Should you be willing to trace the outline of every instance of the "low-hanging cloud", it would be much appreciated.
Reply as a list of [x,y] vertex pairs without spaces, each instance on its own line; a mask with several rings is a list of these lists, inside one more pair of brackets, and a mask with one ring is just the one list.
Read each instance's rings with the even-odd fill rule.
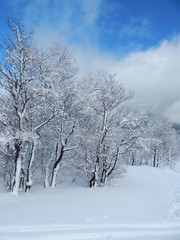
[[108,55],[104,55],[94,49],[94,51],[90,50],[76,49],[80,66],[80,72],[84,74],[88,73],[90,71],[95,71],[104,68],[113,73],[116,73],[119,80],[127,90],[134,90],[134,95],[133,106],[138,109],[142,110],[146,109],[147,110],[151,109],[153,111],[157,114],[165,116],[169,118],[169,120],[175,123],[180,123],[180,69],[179,65],[180,53],[180,36],[176,36],[169,40],[164,40],[158,47],[149,49],[149,50],[133,53],[120,60],[115,59],[113,56]]
[[[167,114],[167,109],[170,109],[173,104],[180,99],[179,88],[180,90],[180,69],[179,65],[180,53],[180,37],[175,37],[172,39],[163,41],[160,46],[143,52],[139,52],[132,54],[121,61],[117,63],[117,65],[113,67],[114,71],[118,73],[119,78],[120,78],[126,87],[134,89],[135,93],[136,103],[138,106],[145,107],[145,106],[150,107],[161,114]],[[169,112],[169,116],[172,121],[177,121],[177,117],[173,119],[173,113]]]

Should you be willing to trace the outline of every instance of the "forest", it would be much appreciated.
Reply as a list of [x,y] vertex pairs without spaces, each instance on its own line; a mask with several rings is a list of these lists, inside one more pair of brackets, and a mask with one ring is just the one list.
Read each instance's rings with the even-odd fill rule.
[[127,165],[136,166],[144,165],[162,168],[172,168],[180,154],[180,137],[177,131],[168,120],[147,111],[139,111],[129,106],[134,94],[124,88],[115,73],[111,73],[104,69],[90,73],[81,79],[78,74],[78,64],[70,49],[60,43],[53,43],[49,49],[43,50],[35,46],[33,39],[34,33],[19,19],[12,18],[8,20],[9,33],[1,40],[0,67],[0,163],[0,178],[6,190],[17,194],[21,191],[29,192],[35,183],[46,187],[54,187],[62,182],[79,184],[89,187],[105,186],[114,178],[122,176],[125,171]]

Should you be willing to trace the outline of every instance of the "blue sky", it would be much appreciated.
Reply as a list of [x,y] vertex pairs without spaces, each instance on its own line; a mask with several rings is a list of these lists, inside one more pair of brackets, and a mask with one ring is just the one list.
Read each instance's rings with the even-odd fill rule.
[[77,60],[80,71],[80,77],[85,75],[90,71],[94,71],[104,68],[110,72],[115,73],[126,89],[133,90],[135,94],[133,102],[134,106],[139,109],[150,109],[158,114],[168,117],[173,122],[180,124],[180,69],[179,65],[180,59],[180,0],[1,0],[0,5],[0,39],[3,39],[4,35],[7,31],[6,19],[8,15],[15,15],[22,14],[26,23],[35,30],[35,34],[34,38],[37,45],[43,48],[49,47],[51,42],[58,41],[68,46],[73,52]]
[[2,38],[2,33],[6,32],[6,18],[8,14],[15,15],[22,13],[30,26],[37,30],[45,28],[49,29],[53,32],[56,32],[56,37],[63,40],[68,44],[75,46],[91,46],[96,47],[101,53],[109,53],[118,58],[119,58],[133,51],[144,50],[158,45],[162,40],[170,38],[180,33],[180,0],[92,0],[9,0],[1,0],[0,11],[1,9],[0,20],[0,33]]

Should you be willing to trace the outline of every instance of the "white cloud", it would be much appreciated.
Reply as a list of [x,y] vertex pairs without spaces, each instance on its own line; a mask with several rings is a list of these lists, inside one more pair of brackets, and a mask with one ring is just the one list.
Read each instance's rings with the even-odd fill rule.
[[82,8],[85,14],[85,19],[84,17],[86,24],[91,25],[93,25],[95,22],[98,15],[99,11],[100,0],[90,0],[92,1],[86,0],[82,0],[81,2]]
[[[59,42],[60,40],[59,36],[58,35],[57,31],[54,30],[54,29],[46,27],[46,28],[43,27],[37,31],[34,36],[34,41],[36,46],[43,49],[48,49],[54,41],[55,42]],[[61,39],[61,42],[63,42],[63,39]]]
[[[67,42],[67,44],[78,43],[85,45],[89,45],[91,41],[96,41],[97,37],[97,31],[95,22],[97,17],[99,13],[99,6],[102,0],[80,0],[43,0],[45,1],[37,0],[29,1],[23,9],[26,21],[34,25],[36,31],[43,33],[41,35],[48,34],[49,29],[52,33],[56,31],[60,39]],[[14,0],[18,2],[20,0]],[[46,41],[46,39],[43,40]]]
[[78,62],[80,70],[80,77],[87,75],[90,72],[94,72],[101,69],[105,69],[109,71],[112,71],[112,67],[115,63],[116,66],[117,62],[116,60],[113,56],[106,54],[102,54],[95,48],[74,48],[73,51],[74,52]]
[[174,102],[168,107],[167,106],[167,111],[166,109],[165,113],[169,118],[169,120],[175,123],[180,124],[180,100],[178,100]]
[[[180,88],[180,69],[179,65],[180,53],[180,36],[179,38],[175,38],[169,41],[165,41],[158,47],[154,49],[150,49],[144,52],[135,53],[127,57],[121,61],[117,63],[117,65],[113,67],[114,71],[117,72],[124,85],[130,88],[134,89],[135,93],[136,104],[143,106],[151,106],[155,110],[161,114],[165,114],[167,107],[172,104],[180,98],[179,90]],[[171,115],[171,120],[173,121],[173,114],[168,113],[169,117]]]
[[119,61],[109,55],[103,55],[94,49],[76,49],[76,53],[78,57],[78,61],[80,66],[80,71],[84,74],[90,71],[95,71],[99,69],[105,68],[113,73],[117,73],[117,76],[124,86],[126,88],[134,91],[134,99],[133,101],[134,107],[142,109],[151,109],[158,114],[167,116],[171,121],[180,123],[180,108],[179,104],[180,98],[180,69],[179,65],[180,53],[180,37],[175,37],[170,40],[166,40],[161,43],[159,47],[153,48],[146,51],[133,53]]

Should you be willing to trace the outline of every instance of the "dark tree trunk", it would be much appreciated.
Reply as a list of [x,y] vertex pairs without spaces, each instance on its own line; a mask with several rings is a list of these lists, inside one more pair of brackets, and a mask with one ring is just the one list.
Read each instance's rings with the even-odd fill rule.
[[22,142],[23,141],[19,140],[16,139],[14,146],[16,151],[15,154],[14,164],[15,163],[14,175],[11,187],[12,192],[15,186],[16,182],[17,167],[17,163],[19,156]]
[[29,192],[32,186],[32,164],[34,160],[35,150],[35,145],[33,141],[32,145],[30,159],[29,159],[27,171],[26,184],[25,192]]
[[57,181],[53,178],[56,178],[57,174],[57,171],[56,173],[59,163],[60,165],[60,163],[62,159],[64,154],[64,150],[65,146],[61,144],[61,148],[59,157],[57,158],[54,164],[53,169],[51,181],[51,186],[55,187],[55,185],[54,181]]
[[118,146],[116,153],[114,163],[110,171],[108,172],[107,177],[109,177],[111,175],[115,168],[118,160],[119,148]]
[[135,158],[133,153],[132,158],[132,166],[134,166],[135,162]]
[[95,172],[93,172],[93,175],[91,179],[90,178],[89,186],[90,188],[95,186]]
[[103,166],[103,168],[101,176],[101,180],[100,180],[102,185],[104,185],[106,181],[107,173],[107,164],[104,163]]
[[155,147],[154,152],[153,163],[153,167],[156,167],[156,163],[157,153],[157,151]]
[[[67,145],[69,137],[74,133],[75,125],[73,125],[72,129],[68,136],[66,138],[64,142],[65,143],[61,143],[61,148],[59,157],[57,158],[54,164],[52,173],[51,182],[51,187],[55,187],[56,183],[56,179],[59,167],[59,165],[63,157],[65,150],[65,146]],[[56,155],[57,153],[57,145],[56,147]]]

